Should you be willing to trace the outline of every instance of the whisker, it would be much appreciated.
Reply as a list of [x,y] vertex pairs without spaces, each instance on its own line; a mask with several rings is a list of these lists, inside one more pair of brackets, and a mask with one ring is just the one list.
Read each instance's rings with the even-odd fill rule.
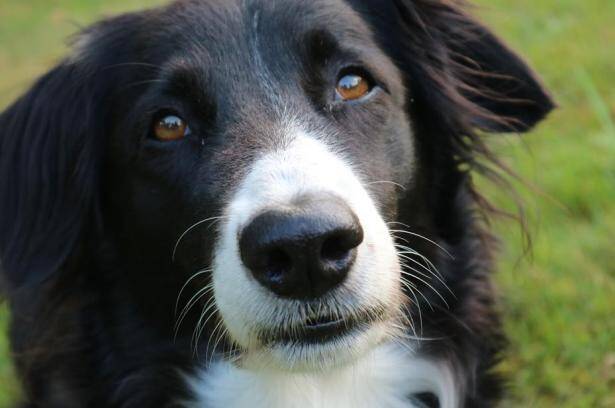
[[[215,222],[228,217],[224,216],[219,216],[215,217],[212,217],[199,221],[192,225],[181,234],[176,243],[173,250],[172,255],[172,262],[173,260],[174,262],[177,249],[182,240],[186,235],[197,227],[207,222],[212,222],[212,224]],[[208,228],[211,226],[209,224]]]
[[[395,246],[398,250],[398,254],[404,255],[404,256],[412,261],[416,265],[420,267],[430,274],[434,274],[441,278],[439,270],[425,257],[416,251],[404,246]],[[413,255],[419,257],[422,262],[411,257]]]
[[[216,334],[217,330],[221,327],[222,323],[222,319],[220,319],[218,323],[216,325],[214,329],[208,339],[206,347],[206,355],[209,354],[210,350],[209,346],[212,339]],[[197,345],[198,347],[198,341],[202,333],[202,329],[196,338],[195,343],[195,352],[198,359]],[[212,353],[211,355],[213,359],[213,354],[216,351],[212,349],[211,351]]]
[[[418,312],[419,318],[420,329],[419,330],[421,335],[422,335],[423,329],[423,321],[421,308],[420,303],[416,294],[415,290],[418,291],[418,290],[415,285],[414,285],[410,282],[406,282],[406,283],[411,285],[411,287],[406,286],[410,293],[414,299],[414,303],[416,306]],[[406,309],[410,314],[413,313],[409,309],[407,305],[404,305]],[[401,279],[405,281],[403,278]]]
[[392,181],[384,180],[378,180],[380,181],[375,181],[367,183],[367,185],[380,184],[390,184],[394,186],[398,187],[403,190],[406,191],[406,187],[398,183]]
[[[202,297],[213,289],[213,284],[208,284],[195,293],[183,309],[178,318],[175,328],[176,332],[179,331],[180,326],[192,307],[194,307]],[[214,298],[212,297],[208,303]]]
[[[210,319],[215,316],[218,312],[217,306],[214,301],[206,310],[204,310],[196,326],[192,337],[192,341],[194,345],[194,352],[198,359],[198,342]],[[216,328],[210,335],[210,340],[215,333]],[[208,317],[203,321],[203,318],[206,316]],[[218,325],[222,322],[221,318]],[[209,346],[209,340],[208,343]]]
[[[409,257],[409,260],[421,267],[428,272],[434,275],[438,280],[451,294],[455,298],[457,298],[455,294],[446,283],[443,276],[439,271],[437,267],[425,256],[420,253],[416,250],[407,246],[399,244],[395,244],[395,247],[398,249],[398,253],[405,255],[414,255],[418,256],[421,260],[425,262],[426,266],[422,264],[413,258]],[[408,260],[408,257],[404,258]]]
[[413,255],[415,255],[419,257],[422,261],[424,261],[428,268],[432,271],[436,273],[441,277],[442,277],[437,267],[425,256],[420,253],[416,250],[407,246],[396,244],[396,248],[401,249],[403,253],[405,251]]
[[[406,254],[401,252],[398,252],[398,256],[403,259],[408,261],[412,261],[414,264],[418,263],[418,265],[422,267],[430,273],[433,274],[432,270],[427,269],[421,264]],[[422,276],[428,279],[432,280],[432,276],[420,271],[416,270],[414,270]]]
[[[408,274],[407,272],[405,273],[402,271],[402,276],[400,278],[403,284],[403,282],[405,282],[418,292],[418,293],[425,301],[432,311],[435,311],[431,303],[427,298],[413,283],[409,281],[403,276],[404,274]],[[416,293],[413,290],[412,293]]]
[[[393,336],[393,340],[396,344],[404,349],[410,354],[415,354],[416,350],[412,348],[412,346],[405,341],[404,340],[408,339],[407,334],[401,333],[403,334],[397,334]],[[400,330],[400,328],[397,329]]]
[[410,328],[416,337],[418,335],[416,331],[416,327],[412,313],[409,307],[405,302],[401,306],[400,314],[401,312],[403,322],[401,323],[405,322]]
[[175,315],[177,315],[177,311],[180,299],[183,292],[190,282],[197,277],[205,273],[211,272],[212,270],[211,268],[208,268],[201,270],[191,276],[185,283],[180,290],[176,301],[175,308]]
[[215,302],[215,298],[212,297],[208,302],[203,308],[201,314],[193,332],[193,334],[191,339],[191,343],[194,343],[195,339],[195,336],[200,335],[200,334],[206,326],[211,317],[215,315],[217,311],[217,308]]
[[394,243],[395,247],[403,250],[418,256],[431,268],[435,270],[437,270],[437,269],[433,263],[425,256],[421,254],[415,249],[406,245],[405,245],[398,243]]
[[[214,355],[216,348],[217,350],[218,345],[227,334],[227,329],[222,324],[221,328],[220,333],[217,337],[213,347],[212,352],[208,361],[208,366],[212,364],[215,353]],[[225,350],[223,347],[222,353],[223,357],[225,354]]]
[[[427,259],[419,253],[415,251],[408,252],[404,251],[398,252],[398,256],[403,257],[403,259],[408,260],[421,267],[426,271],[436,277],[436,278],[454,298],[457,298],[455,294],[446,283],[443,279],[442,275],[432,263]],[[433,269],[427,267],[421,263],[407,255],[416,255],[425,259]],[[427,277],[422,272],[421,275]],[[419,271],[415,270],[417,273],[421,273]]]
[[[186,313],[182,315],[175,325],[174,330],[174,341],[176,341],[177,336],[179,333],[179,331],[184,320],[187,315],[188,311],[186,311]],[[205,309],[209,309],[214,301],[214,297],[211,297],[205,304],[203,307],[203,311]],[[189,308],[191,308],[198,303],[198,300],[194,302],[194,304]],[[197,299],[201,300],[200,299],[204,294],[204,293]],[[201,316],[198,320],[200,321]]]
[[[420,234],[406,230],[392,230],[390,231],[395,232],[407,234],[420,238],[434,245],[447,254],[450,258],[454,260],[455,258],[451,253],[439,244],[433,240],[430,239]],[[395,221],[390,221],[392,222],[387,222],[387,224],[397,224],[407,228],[411,228],[409,226],[403,223]]]
[[[413,274],[407,271],[402,271],[402,274],[405,274],[413,278],[418,280],[428,286],[444,303],[447,307],[447,308],[451,308],[446,300],[440,293],[440,292],[436,290],[433,286],[426,281],[420,277]],[[408,268],[409,269],[413,271],[418,273],[419,272],[415,269],[411,267],[407,266]],[[421,293],[420,290],[419,293]]]
[[[418,337],[410,335],[407,333],[402,333],[401,336],[402,336],[406,339],[418,341],[440,341],[446,339],[450,337],[443,336],[439,337],[421,337],[423,336]],[[404,329],[396,325],[392,326],[400,329]]]

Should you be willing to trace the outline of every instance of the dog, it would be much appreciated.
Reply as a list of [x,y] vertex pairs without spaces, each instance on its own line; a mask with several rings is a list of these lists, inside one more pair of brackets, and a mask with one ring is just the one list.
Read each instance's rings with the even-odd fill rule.
[[482,218],[489,208],[471,182],[475,171],[498,177],[498,161],[486,146],[487,133],[526,133],[555,107],[551,97],[525,62],[455,0],[183,0],[161,7],[105,19],[75,36],[70,54],[0,116],[0,251],[3,291],[11,312],[10,338],[16,369],[23,388],[23,407],[383,407],[490,407],[502,398],[504,383],[495,368],[506,344],[491,281],[495,241]]

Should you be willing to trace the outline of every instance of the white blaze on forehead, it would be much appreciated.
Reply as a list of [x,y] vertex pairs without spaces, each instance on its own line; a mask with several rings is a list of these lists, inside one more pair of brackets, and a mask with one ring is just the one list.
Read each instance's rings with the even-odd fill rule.
[[225,214],[228,218],[222,227],[220,239],[215,252],[213,268],[214,291],[216,302],[230,335],[234,341],[248,350],[258,347],[258,340],[255,336],[256,329],[266,327],[276,322],[288,321],[288,300],[280,299],[259,284],[241,262],[238,241],[241,230],[258,214],[266,209],[291,203],[296,197],[304,195],[333,194],[344,200],[357,216],[364,230],[364,241],[359,247],[356,261],[343,285],[352,290],[353,303],[348,306],[366,309],[377,304],[395,304],[399,283],[399,272],[396,255],[390,234],[373,201],[350,164],[316,137],[300,130],[296,130],[289,135],[290,140],[285,147],[265,154],[254,163],[231,200]]
[[254,209],[278,205],[286,205],[299,196],[306,194],[331,193],[343,197],[355,212],[364,212],[364,216],[379,216],[370,198],[350,164],[334,153],[322,142],[302,132],[297,132],[288,147],[267,154],[256,161],[229,207],[229,213],[237,213],[238,219],[243,225],[253,215]]

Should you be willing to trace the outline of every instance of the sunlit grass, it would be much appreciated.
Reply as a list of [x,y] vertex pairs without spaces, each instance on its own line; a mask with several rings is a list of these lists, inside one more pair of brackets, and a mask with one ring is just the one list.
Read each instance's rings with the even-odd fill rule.
[[[531,189],[520,187],[534,231],[533,257],[517,263],[521,247],[511,223],[501,223],[497,226],[505,240],[498,279],[503,297],[507,331],[512,342],[511,353],[502,368],[512,375],[512,394],[510,406],[535,406],[606,407],[615,405],[615,261],[615,129],[613,117],[615,106],[615,53],[609,51],[608,46],[615,38],[615,3],[596,0],[571,1],[484,0],[481,14],[503,36],[526,55],[542,74],[560,106],[547,122],[530,135],[493,141],[494,148],[525,179],[537,185],[542,192],[539,196]],[[507,196],[494,189],[491,193],[497,203],[506,204]]]
[[[542,75],[561,107],[532,134],[522,136],[490,136],[494,150],[535,189],[519,186],[533,231],[533,255],[520,261],[523,248],[517,225],[508,221],[497,222],[495,226],[502,238],[502,254],[498,276],[507,331],[511,340],[510,354],[501,368],[511,375],[511,396],[507,405],[517,407],[615,407],[615,201],[615,51],[615,1],[590,0],[478,0],[481,7],[477,11],[497,32],[523,54]],[[146,0],[26,0],[0,0],[0,106],[4,106],[65,52],[64,39],[79,26],[85,25],[103,15],[154,3]],[[17,393],[10,367],[6,340],[0,335],[0,406],[6,406]],[[481,182],[498,205],[511,208],[510,195]],[[7,314],[0,312],[0,327],[6,324]]]

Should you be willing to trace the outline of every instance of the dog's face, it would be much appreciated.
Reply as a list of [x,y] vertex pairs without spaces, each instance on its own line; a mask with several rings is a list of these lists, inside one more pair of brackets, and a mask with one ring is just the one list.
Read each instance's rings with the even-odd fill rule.
[[[202,310],[192,322],[197,343],[199,331],[206,331],[212,347],[223,337],[241,351],[247,364],[273,364],[286,368],[300,369],[347,362],[387,338],[399,336],[419,301],[413,288],[426,300],[444,295],[447,276],[439,276],[415,253],[418,246],[401,250],[393,232],[411,227],[442,243],[447,230],[454,237],[459,226],[447,220],[465,190],[459,165],[468,160],[460,146],[472,127],[495,130],[509,119],[510,129],[525,130],[550,110],[550,102],[525,66],[480,26],[450,28],[451,21],[474,23],[446,2],[368,1],[321,0],[239,1],[185,1],[166,8],[124,17],[95,26],[82,35],[71,58],[53,71],[23,100],[3,115],[2,178],[10,172],[24,179],[1,191],[17,197],[0,208],[3,218],[2,254],[10,284],[18,286],[62,268],[82,240],[111,242],[133,296],[162,329],[173,309],[177,301],[180,321],[198,301]],[[14,223],[20,206],[47,206],[32,224]],[[36,138],[30,157],[17,139],[19,132]],[[46,175],[30,174],[31,160],[48,167]],[[489,96],[502,90],[512,102]],[[65,244],[48,244],[52,236]],[[434,17],[421,27],[420,18]],[[487,73],[472,77],[471,69]],[[50,192],[41,187],[48,178]]]
[[152,86],[139,96],[111,134],[113,174],[109,195],[119,191],[116,213],[126,215],[122,237],[130,247],[159,248],[159,253],[180,265],[182,280],[210,265],[214,301],[231,338],[241,349],[275,358],[277,363],[292,366],[345,359],[382,340],[397,322],[402,299],[398,258],[384,217],[393,221],[399,193],[411,182],[414,144],[405,105],[406,93],[400,72],[376,43],[366,23],[343,1],[300,2],[260,2],[244,7],[229,1],[195,6],[189,14],[180,14],[185,26],[170,27],[164,39]]

